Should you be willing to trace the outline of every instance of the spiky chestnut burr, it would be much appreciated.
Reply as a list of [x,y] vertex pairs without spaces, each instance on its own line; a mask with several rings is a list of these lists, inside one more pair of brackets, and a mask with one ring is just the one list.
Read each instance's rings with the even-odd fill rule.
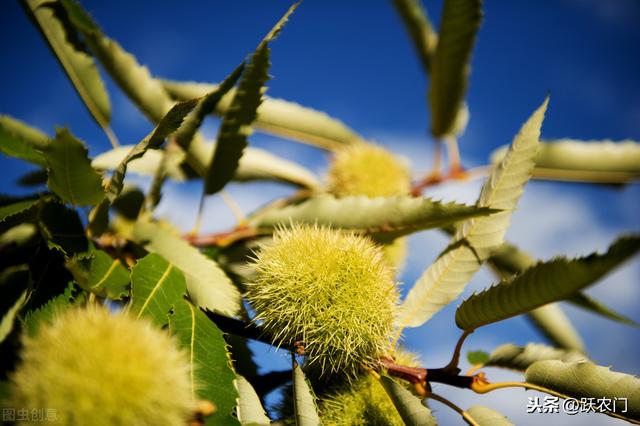
[[388,350],[396,312],[398,292],[390,270],[383,261],[380,249],[367,238],[351,233],[315,226],[295,225],[289,229],[277,229],[272,245],[263,245],[256,255],[254,281],[247,286],[247,298],[256,313],[255,320],[279,343],[301,342],[304,347],[307,366],[319,370],[321,375],[337,373],[355,375],[362,366],[376,366],[376,360]]
[[369,197],[404,195],[409,193],[411,178],[408,166],[392,153],[380,146],[368,143],[358,143],[339,150],[335,155],[331,163],[327,174],[328,186],[328,191],[339,197],[355,195],[365,195]]
[[50,324],[42,325],[34,337],[25,337],[20,364],[11,379],[12,394],[8,406],[55,409],[57,425],[173,425],[187,424],[195,407],[189,379],[189,366],[186,354],[178,349],[172,338],[146,320],[135,319],[124,313],[113,314],[101,307],[93,305],[83,308],[75,308],[61,314]]

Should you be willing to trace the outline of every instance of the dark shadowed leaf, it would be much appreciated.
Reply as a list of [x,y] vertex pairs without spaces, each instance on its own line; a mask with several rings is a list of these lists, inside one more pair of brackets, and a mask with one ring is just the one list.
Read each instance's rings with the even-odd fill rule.
[[512,344],[501,345],[492,352],[484,364],[488,366],[502,367],[524,372],[529,366],[535,362],[543,360],[557,360],[565,362],[571,362],[584,360],[588,361],[587,357],[580,351],[559,349],[540,344],[530,343],[523,347]]
[[39,213],[39,223],[41,232],[46,240],[49,248],[57,250],[61,252],[67,257],[72,257],[75,255],[84,255],[89,249],[89,243],[85,235],[82,223],[76,211],[56,202],[50,202],[42,206]]
[[179,300],[174,303],[172,313],[168,316],[170,331],[177,336],[182,347],[188,352],[190,361],[190,376],[194,400],[201,399],[211,401],[217,409],[212,415],[205,418],[205,425],[239,425],[238,420],[232,416],[238,394],[234,382],[236,376],[231,367],[231,361],[226,349],[227,345],[220,330],[216,326],[204,313],[186,300]]
[[401,18],[414,46],[416,53],[422,64],[425,74],[430,74],[431,69],[431,65],[438,41],[438,37],[428,17],[427,13],[423,8],[421,0],[393,0],[394,5]]
[[591,312],[621,323],[636,327],[640,326],[636,321],[613,310],[601,302],[582,292],[578,292],[567,299],[567,301],[579,307]]

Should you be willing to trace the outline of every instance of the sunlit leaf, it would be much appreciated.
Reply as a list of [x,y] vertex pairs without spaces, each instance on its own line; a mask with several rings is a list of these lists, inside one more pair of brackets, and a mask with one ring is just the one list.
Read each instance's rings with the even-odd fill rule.
[[7,268],[0,272],[0,290],[2,293],[2,299],[0,302],[0,343],[4,341],[13,329],[15,320],[19,310],[23,305],[27,297],[28,293],[27,289],[30,281],[28,265],[19,265]]
[[529,179],[538,143],[541,126],[548,101],[545,100],[524,125],[515,137],[508,154],[502,162],[495,167],[482,189],[477,205],[481,207],[486,207],[504,210],[487,217],[472,218],[459,225],[451,243],[439,257],[421,276],[410,291],[402,305],[398,323],[402,327],[408,326],[415,327],[422,325],[444,306],[457,298],[461,293],[468,282],[495,248],[501,246],[510,221],[510,217]]
[[130,227],[128,237],[149,251],[158,254],[183,271],[186,277],[188,293],[193,303],[197,306],[231,316],[237,313],[240,308],[240,293],[229,278],[212,259],[208,258],[195,248],[189,244],[179,236],[172,233],[168,230],[148,221],[140,220]]
[[514,424],[509,421],[504,415],[494,410],[484,406],[478,405],[474,405],[465,411],[479,426],[513,426]]
[[44,167],[47,165],[42,153],[37,151],[47,145],[49,139],[47,135],[21,121],[6,115],[0,115],[0,152],[8,156],[18,158],[35,164]]
[[66,265],[82,288],[86,290],[102,297],[106,297],[112,300],[119,300],[129,295],[129,291],[130,275],[128,270],[121,264],[119,260],[113,258],[105,252],[101,250],[92,250],[90,257],[78,259],[71,259]]
[[258,213],[249,219],[249,224],[257,228],[274,228],[278,226],[288,226],[292,223],[303,223],[327,225],[337,228],[354,230],[369,234],[379,241],[390,241],[398,237],[422,230],[442,226],[473,217],[490,215],[494,210],[454,203],[443,203],[429,199],[404,196],[369,198],[365,196],[355,196],[340,198],[327,194],[320,194],[300,203],[279,208],[268,208]]
[[475,39],[482,17],[481,0],[445,0],[444,2],[438,42],[433,60],[431,64],[431,75],[429,95],[432,119],[432,132],[435,137],[440,138],[453,133],[459,111],[463,105],[470,72],[470,61]]
[[[542,179],[593,182],[598,183],[624,183],[640,180],[640,143],[629,140],[614,142],[609,140],[601,141],[582,141],[566,139],[541,143],[536,159],[536,165],[532,177]],[[496,150],[491,156],[492,163],[498,162],[504,156],[505,147]]]
[[97,205],[104,197],[104,191],[102,185],[102,178],[98,172],[92,168],[87,149],[83,143],[72,135],[66,128],[56,131],[56,138],[44,147],[42,151],[47,163],[48,179],[47,184],[51,190],[63,200],[76,206]]
[[536,264],[522,273],[471,296],[460,305],[456,312],[456,324],[463,330],[473,330],[483,325],[503,320],[554,301],[563,300],[580,290],[594,283],[632,256],[640,249],[640,236],[627,236],[618,239],[605,254],[594,253],[589,256],[575,259],[557,258],[549,261]]
[[235,374],[230,366],[231,362],[227,353],[226,344],[221,331],[208,319],[206,315],[186,300],[181,299],[174,302],[172,313],[168,317],[170,331],[179,338],[180,345],[188,352],[190,363],[190,375],[193,400],[207,400],[212,402],[216,408],[215,412],[210,416],[205,417],[205,425],[239,425],[238,421],[232,414],[238,397],[238,393],[234,385]]
[[[309,144],[325,149],[334,150],[346,145],[362,140],[361,136],[337,119],[330,116],[323,112],[302,106],[296,103],[275,98],[265,97],[257,110],[257,116],[252,124],[256,129],[285,138]],[[212,84],[188,82],[190,83],[162,80],[163,87],[176,99],[184,100],[202,96],[214,90],[217,86]],[[232,90],[221,99],[213,113],[223,116],[230,107],[236,91]]]
[[271,424],[271,422],[267,416],[258,396],[252,386],[244,377],[237,375],[236,378],[236,386],[239,394],[237,408],[237,416],[241,425],[267,426]]
[[293,385],[294,407],[294,411],[296,423],[297,426],[319,426],[321,423],[318,413],[314,394],[305,376],[300,367],[296,364],[294,364],[293,371]]
[[523,347],[512,344],[505,344],[500,346],[494,350],[483,364],[487,366],[501,367],[524,372],[529,366],[535,362],[543,360],[557,360],[565,362],[571,362],[585,360],[589,360],[584,354],[578,351],[559,349],[540,344],[530,343]]
[[103,128],[110,138],[112,137],[109,127],[111,108],[107,92],[92,56],[88,52],[77,36],[76,30],[71,25],[66,9],[58,2],[46,0],[24,0],[23,3],[27,12],[40,31],[87,108],[99,126]]
[[555,360],[534,362],[525,372],[526,381],[552,390],[568,397],[574,398],[579,401],[583,398],[606,399],[614,403],[608,407],[598,405],[606,414],[636,422],[640,422],[640,379],[627,374],[612,371],[607,367],[598,366],[589,362],[573,362],[567,363]]
[[172,264],[168,262],[161,256],[154,253],[151,253],[138,261],[131,271],[131,301],[128,309],[136,318],[145,317],[152,319],[155,323],[161,326],[167,324],[167,316],[171,308],[181,301],[186,292],[186,283],[183,273]]
[[437,423],[429,408],[422,403],[421,400],[414,395],[404,387],[400,385],[390,378],[386,376],[381,376],[379,380],[392,401],[404,423],[408,426],[435,426]]
[[[232,178],[235,173],[244,150],[248,144],[247,139],[251,132],[250,126],[257,116],[257,109],[261,103],[265,84],[269,77],[268,73],[270,66],[270,52],[269,43],[275,38],[287,21],[289,17],[297,7],[296,2],[285,14],[261,42],[249,59],[230,107],[224,114],[219,130],[216,146],[204,179],[204,194],[212,194],[221,190]],[[219,87],[224,87],[224,83]]]

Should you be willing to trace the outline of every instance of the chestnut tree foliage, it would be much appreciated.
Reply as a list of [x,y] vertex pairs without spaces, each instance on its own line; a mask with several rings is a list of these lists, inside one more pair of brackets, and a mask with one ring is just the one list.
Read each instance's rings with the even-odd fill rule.
[[[626,412],[604,407],[601,413],[640,423],[640,380],[593,363],[576,330],[555,302],[567,301],[601,316],[635,326],[635,322],[582,292],[640,250],[640,235],[622,235],[604,252],[577,258],[534,259],[504,239],[511,217],[530,179],[572,180],[595,184],[631,184],[640,177],[640,145],[635,142],[540,140],[548,102],[543,93],[511,143],[493,154],[491,168],[475,204],[445,203],[423,197],[421,190],[444,180],[469,178],[461,166],[456,140],[471,117],[465,101],[474,42],[482,19],[481,0],[445,0],[439,27],[435,29],[419,0],[392,0],[430,82],[425,98],[431,113],[431,131],[438,144],[433,173],[413,183],[408,165],[388,151],[368,141],[336,118],[293,102],[264,96],[269,78],[271,46],[299,4],[291,6],[251,53],[218,84],[169,81],[157,77],[105,33],[76,0],[20,0],[26,13],[59,62],[89,112],[114,146],[94,159],[70,128],[38,129],[8,115],[0,115],[0,151],[37,167],[20,181],[22,185],[46,184],[47,190],[26,197],[0,197],[0,322],[2,407],[10,406],[28,380],[29,356],[22,356],[25,347],[34,348],[65,312],[102,304],[167,333],[187,360],[193,422],[210,425],[264,425],[280,419],[284,424],[438,424],[427,403],[432,399],[443,401],[471,425],[512,424],[502,414],[481,405],[462,407],[431,392],[431,382],[444,383],[480,395],[504,387],[535,389],[563,398],[629,398]],[[292,195],[258,209],[232,229],[214,235],[180,234],[174,226],[155,217],[165,180],[184,181],[195,179],[203,180],[203,198],[221,192],[229,182],[277,181],[293,187]],[[399,343],[406,327],[421,327],[443,307],[458,300],[455,324],[462,334],[449,364],[440,368],[424,368]],[[463,374],[458,366],[465,338],[478,328],[519,315],[528,315],[551,344],[505,345],[490,352],[468,352],[473,369]],[[404,259],[405,237],[430,228],[449,234],[452,240],[400,299],[395,274]],[[110,126],[111,106],[101,75],[107,74],[151,122],[148,136],[133,146],[120,146]],[[319,155],[333,153],[326,180],[302,166],[250,145],[253,130],[317,147]],[[291,370],[259,375],[246,339],[258,340],[291,353]],[[458,299],[475,273],[486,263],[496,274],[495,282],[463,301]],[[493,383],[479,368],[495,366],[523,372],[523,382]],[[279,387],[285,388],[282,406],[269,417],[262,406],[265,394]],[[222,118],[216,141],[206,140],[198,129],[211,114]],[[152,184],[146,193],[126,181],[130,174],[149,176]],[[449,151],[449,171],[440,171],[440,149]],[[102,407],[99,392],[90,406]],[[103,362],[122,362],[116,356]]]

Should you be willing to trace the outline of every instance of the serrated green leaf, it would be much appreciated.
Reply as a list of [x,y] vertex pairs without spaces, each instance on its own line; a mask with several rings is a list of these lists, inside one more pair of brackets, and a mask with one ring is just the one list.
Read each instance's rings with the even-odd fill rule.
[[67,12],[71,23],[83,35],[86,42],[95,56],[100,62],[104,68],[119,86],[150,120],[154,123],[158,123],[172,107],[173,102],[158,81],[152,78],[147,67],[140,65],[132,54],[127,52],[117,43],[104,35],[88,13],[74,0],[62,0],[62,4]]
[[605,254],[594,253],[589,256],[575,259],[557,258],[550,261],[536,264],[519,275],[501,282],[470,297],[462,303],[456,312],[456,324],[462,329],[470,331],[487,324],[503,320],[552,302],[565,299],[582,289],[594,283],[640,250],[640,236],[620,237]]
[[0,115],[0,152],[8,156],[18,158],[32,163],[44,167],[46,166],[46,162],[41,152],[37,151],[48,144],[48,136],[36,128],[32,127],[21,121],[6,115]]
[[249,218],[249,225],[258,228],[270,229],[279,226],[288,226],[292,223],[316,223],[320,225],[329,225],[336,228],[355,230],[370,234],[378,241],[390,241],[398,237],[422,230],[442,226],[477,216],[486,216],[496,211],[488,208],[481,208],[454,203],[443,204],[430,199],[405,196],[370,198],[363,196],[354,196],[339,198],[329,194],[321,194],[295,205],[291,205],[280,208],[268,208]]
[[[259,180],[266,180],[283,182],[311,189],[317,189],[320,185],[314,174],[307,169],[295,163],[277,156],[263,149],[247,147],[244,152],[234,176],[233,180],[241,182]],[[162,162],[162,153],[158,150],[148,150],[143,157],[132,160],[128,165],[127,172],[150,176],[155,175]],[[133,146],[123,146],[98,155],[92,162],[93,167],[100,170],[114,170],[126,156]],[[174,164],[168,163],[166,169],[166,175],[172,179],[179,181],[186,180],[186,174]],[[210,158],[215,144],[206,142],[203,145],[203,164],[206,158]]]
[[181,271],[158,254],[151,253],[138,261],[131,271],[131,301],[128,309],[138,318],[145,316],[151,319],[157,324],[162,326],[167,324],[167,315],[172,307],[181,301],[186,292],[186,281]]
[[[552,390],[561,394],[579,400],[583,398],[607,399],[616,402],[615,412],[605,410],[605,414],[636,422],[640,422],[640,380],[633,376],[626,374],[612,371],[607,367],[598,366],[589,362],[575,362],[567,363],[555,360],[537,361],[525,371],[526,381]],[[619,399],[625,398],[626,402]]]
[[92,56],[86,50],[77,37],[76,30],[72,27],[66,10],[61,3],[47,0],[22,0],[27,12],[40,31],[58,60],[81,99],[99,126],[103,128],[111,139],[112,135],[109,126],[111,111],[108,95]]
[[476,350],[478,351],[469,351],[467,354],[467,358],[468,362],[472,365],[483,365],[487,363],[490,357],[490,356],[487,352],[480,350]]
[[298,365],[294,363],[293,370],[293,386],[294,408],[294,413],[297,426],[318,426],[322,424],[318,414],[315,395],[302,370]]
[[202,99],[194,110],[187,118],[175,135],[176,143],[187,152],[192,140],[207,115],[211,114],[222,97],[231,90],[241,76],[244,69],[244,61],[218,86],[213,90],[202,97]]
[[[531,311],[526,314],[531,323],[548,339],[556,346],[563,349],[576,350],[584,352],[584,344],[578,332],[559,305],[553,303],[542,306]],[[536,263],[535,259],[512,244],[505,243],[496,249],[488,260],[488,264],[500,279],[508,279],[532,266]]]
[[501,367],[524,372],[527,368],[535,362],[543,360],[556,360],[566,362],[571,362],[584,360],[589,361],[585,354],[581,352],[573,350],[567,350],[555,348],[540,344],[530,343],[523,347],[512,344],[505,344],[500,346],[493,351],[484,365],[494,367]]
[[468,79],[470,72],[470,61],[475,39],[482,17],[481,0],[445,0],[444,2],[438,42],[431,66],[431,76],[429,96],[432,118],[431,126],[433,135],[437,138],[442,138],[453,133],[458,115],[463,104],[468,84]]
[[506,416],[494,410],[484,406],[478,405],[474,405],[465,411],[479,426],[513,426],[514,424],[509,421]]
[[386,376],[380,376],[380,382],[392,401],[404,423],[408,426],[435,426],[437,423],[429,408],[423,404],[418,398],[405,388]]
[[82,288],[99,296],[108,298],[112,300],[119,300],[129,295],[129,291],[130,275],[128,270],[121,264],[119,260],[113,258],[105,252],[101,250],[92,250],[90,258],[80,259],[71,259],[66,265]]
[[21,321],[25,330],[29,336],[34,336],[37,332],[40,326],[52,322],[56,316],[65,311],[73,306],[74,298],[74,287],[73,282],[69,282],[64,292],[64,293],[57,295],[35,310],[31,310],[21,315]]
[[434,263],[421,276],[410,291],[402,304],[398,322],[401,328],[406,326],[415,327],[422,325],[444,306],[458,297],[467,283],[490,255],[493,250],[502,244],[510,221],[510,217],[529,179],[538,143],[542,123],[548,102],[548,98],[533,114],[515,137],[508,154],[502,162],[495,167],[482,189],[477,206],[504,210],[491,216],[468,219],[459,226],[450,244]]
[[421,62],[426,75],[429,75],[431,71],[431,65],[438,41],[438,36],[434,30],[426,11],[423,7],[420,0],[393,0],[393,4],[403,21],[405,27],[411,39],[418,57]]
[[131,228],[127,237],[141,245],[150,252],[157,253],[182,270],[186,276],[188,293],[191,299],[196,306],[219,312],[226,315],[232,316],[240,310],[240,293],[232,282],[214,261],[208,258],[180,237],[161,227],[156,224],[139,219]]
[[270,425],[271,421],[267,416],[258,396],[252,386],[244,377],[237,375],[236,378],[236,385],[238,393],[237,412],[237,416],[241,425],[266,426]]
[[7,219],[15,215],[23,212],[31,208],[39,203],[40,199],[32,199],[28,200],[24,200],[9,204],[0,206],[0,223],[4,222]]
[[[581,141],[569,139],[542,142],[536,158],[536,166],[533,172],[533,177],[541,179],[594,182],[597,183],[625,183],[640,179],[640,143],[629,140],[615,142],[610,140],[598,141]],[[491,162],[498,162],[504,156],[505,148],[499,148],[491,154]]]
[[[263,96],[263,101],[257,110],[257,115],[252,126],[261,131],[281,137],[315,146],[323,149],[332,150],[361,141],[363,138],[339,120],[319,111],[285,100]],[[163,80],[162,83],[164,87],[173,98],[183,100],[198,97],[215,90],[216,85],[203,83],[183,82]],[[221,99],[213,113],[224,116],[230,107],[236,91],[232,90]]]
[[48,180],[47,184],[50,189],[63,200],[75,206],[95,205],[101,202],[104,197],[104,191],[102,185],[102,178],[98,172],[92,168],[87,149],[83,143],[72,135],[67,129],[56,130],[56,138],[44,147],[42,151],[47,163]]
[[56,202],[51,202],[42,206],[39,213],[39,223],[41,232],[46,240],[48,247],[59,251],[69,258],[75,255],[81,255],[89,250],[89,243],[85,235],[81,220],[76,211]]
[[151,134],[136,145],[129,151],[127,155],[119,164],[112,176],[107,189],[108,195],[112,201],[119,195],[122,190],[128,163],[133,160],[142,157],[149,148],[157,148],[165,141],[163,140],[178,129],[187,115],[199,104],[200,98],[187,101],[181,102],[173,106],[165,116],[161,119],[156,127]]
[[540,333],[554,345],[559,348],[578,351],[585,352],[585,346],[583,340],[580,335],[558,303],[551,303],[546,305],[541,306],[526,313],[528,319]]
[[231,367],[231,362],[226,350],[226,343],[221,332],[214,323],[209,320],[205,314],[186,300],[181,299],[174,302],[173,311],[168,318],[171,332],[177,336],[182,347],[188,352],[190,361],[190,374],[193,398],[211,401],[217,409],[212,415],[205,418],[205,425],[239,425],[238,420],[232,416],[238,394],[234,385],[234,380],[236,376]]
[[[250,126],[257,116],[257,109],[261,103],[265,84],[269,78],[268,72],[270,67],[270,51],[269,44],[280,31],[298,5],[297,3],[289,8],[289,9],[257,47],[248,62],[246,68],[233,99],[231,105],[224,115],[220,127],[214,152],[204,177],[204,194],[213,194],[221,190],[232,178],[238,166],[244,150],[248,144],[247,139],[251,132]],[[224,83],[219,87],[223,87]]]
[[567,299],[567,302],[591,312],[621,323],[636,327],[640,326],[637,322],[613,310],[601,302],[582,292],[578,292]]
[[19,265],[7,268],[0,272],[0,291],[2,295],[2,299],[0,302],[0,343],[4,341],[13,329],[14,324],[17,314],[25,302],[28,294],[27,289],[30,281],[28,265]]

